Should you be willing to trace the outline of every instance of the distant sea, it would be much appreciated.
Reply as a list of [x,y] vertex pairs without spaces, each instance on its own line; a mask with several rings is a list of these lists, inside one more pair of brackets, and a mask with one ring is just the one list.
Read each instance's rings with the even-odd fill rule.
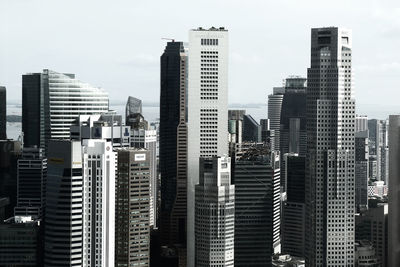
[[[228,109],[242,109],[246,110],[246,114],[250,114],[255,120],[259,121],[260,119],[267,118],[267,105],[248,105],[250,106],[242,105],[243,106],[237,105],[230,105]],[[159,120],[159,107],[154,105],[155,106],[149,106],[143,105],[143,117],[150,122],[154,122]],[[10,139],[17,139],[21,133],[22,124],[18,122],[12,122],[14,123],[7,122],[7,137]],[[7,107],[7,115],[21,115],[22,111],[21,110],[21,105],[15,104],[8,104]],[[115,110],[119,114],[124,116],[125,112],[125,104],[118,104],[114,105],[110,104],[110,110]]]

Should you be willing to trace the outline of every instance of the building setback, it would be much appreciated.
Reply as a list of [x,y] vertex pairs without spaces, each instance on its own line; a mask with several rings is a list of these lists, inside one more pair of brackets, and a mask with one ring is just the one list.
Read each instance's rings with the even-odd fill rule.
[[332,27],[327,28],[316,28],[311,30],[311,66],[308,70],[307,103],[307,137],[306,178],[306,264],[311,267],[318,266],[351,266],[355,265],[354,256],[354,215],[355,203],[354,199],[355,159],[355,103],[352,79],[352,38],[350,30]]
[[189,31],[189,35],[188,78],[188,113],[187,166],[188,170],[187,195],[187,266],[191,267],[195,265],[194,212],[195,186],[199,181],[199,157],[206,157],[228,155],[228,31],[224,28],[215,28],[213,27],[207,30],[202,28]]
[[235,244],[235,266],[271,266],[272,255],[276,253],[280,253],[280,221],[281,217],[280,186],[280,173],[279,152],[271,152],[267,146],[262,144],[252,146],[239,157],[235,162],[233,180],[235,187],[235,236],[234,240]]
[[146,149],[127,148],[121,148],[116,150],[118,159],[116,169],[116,180],[115,231],[115,266],[150,266],[150,166],[151,168],[150,154]]
[[234,259],[234,242],[235,208],[235,186],[231,184],[231,163],[229,157],[214,157],[212,158],[201,158],[200,163],[200,179],[198,184],[195,189],[195,266],[200,267],[204,267],[211,266],[216,267],[235,266]]

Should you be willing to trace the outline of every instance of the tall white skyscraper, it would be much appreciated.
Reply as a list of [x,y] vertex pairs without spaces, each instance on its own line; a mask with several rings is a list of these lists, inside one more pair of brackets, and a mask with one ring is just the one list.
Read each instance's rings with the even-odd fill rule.
[[354,246],[355,172],[355,100],[353,95],[352,68],[352,36],[350,30],[333,27],[312,29],[311,36],[311,66],[308,70],[307,105],[307,137],[306,180],[306,256],[307,266],[354,266]]
[[225,156],[224,157],[202,158],[200,162],[200,179],[199,183],[195,188],[195,254],[196,261],[195,266],[200,267],[206,267],[210,266],[217,267],[234,266],[234,244],[235,210],[235,186],[231,184],[231,159]]
[[202,28],[194,29],[189,32],[188,83],[188,167],[187,222],[187,267],[195,266],[195,261],[194,214],[195,199],[194,196],[195,185],[199,184],[199,157],[206,157],[228,155],[228,38],[228,31],[224,28],[215,28],[213,27],[207,30]]
[[280,150],[280,135],[281,111],[284,95],[284,88],[282,89],[283,91],[276,90],[276,88],[274,88],[274,94],[269,95],[268,98],[268,117],[270,124],[270,130],[274,130],[275,134],[274,142],[275,146],[274,149],[276,150]]
[[114,240],[115,230],[115,155],[111,142],[99,139],[84,139],[82,149],[83,183],[83,213],[82,217],[83,225],[83,241],[82,245],[83,253],[82,266],[98,267],[103,266],[114,267],[114,249],[115,244]]

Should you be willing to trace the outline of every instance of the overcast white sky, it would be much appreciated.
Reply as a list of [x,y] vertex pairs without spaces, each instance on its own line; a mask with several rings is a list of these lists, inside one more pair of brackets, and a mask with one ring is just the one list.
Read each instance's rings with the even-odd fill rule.
[[40,72],[44,67],[60,72],[75,73],[78,79],[106,89],[109,93],[111,102],[125,101],[130,94],[147,102],[159,102],[159,58],[166,44],[162,36],[187,41],[189,29],[198,27],[225,26],[230,32],[229,103],[264,103],[273,86],[279,86],[285,77],[292,74],[305,76],[310,56],[310,31],[311,27],[338,26],[353,29],[353,65],[355,72],[355,86],[358,112],[381,118],[387,114],[399,112],[400,48],[400,1],[396,0],[334,0],[327,1],[321,0],[198,0],[194,1],[162,0],[155,1],[123,0],[106,1],[96,0],[0,0],[0,83],[8,88],[8,100],[21,100],[21,75],[28,72]]

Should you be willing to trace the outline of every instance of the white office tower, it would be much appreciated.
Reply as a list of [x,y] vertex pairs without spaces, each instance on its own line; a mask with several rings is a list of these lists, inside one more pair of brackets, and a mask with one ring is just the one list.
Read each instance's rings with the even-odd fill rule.
[[188,149],[187,153],[188,157],[187,220],[187,267],[193,267],[195,262],[194,253],[194,194],[195,186],[199,181],[199,157],[206,157],[228,155],[228,44],[228,31],[223,28],[215,28],[213,27],[207,30],[200,28],[189,31],[188,102]]
[[389,154],[389,174],[390,178],[389,193],[389,216],[388,227],[389,245],[388,266],[400,266],[400,222],[399,224],[400,218],[400,115],[389,115],[389,145],[390,149]]
[[284,95],[284,87],[282,92],[282,90],[276,90],[276,88],[274,88],[274,94],[269,95],[268,98],[268,116],[270,127],[269,129],[274,131],[275,134],[274,141],[275,146],[274,147],[275,150],[280,150],[280,137],[281,111]]
[[140,148],[144,148],[149,151],[150,175],[150,226],[157,229],[157,213],[158,215],[157,206],[157,201],[158,197],[157,190],[158,192],[157,181],[157,130],[133,129],[131,131],[131,147]]
[[306,199],[306,260],[307,266],[354,266],[354,240],[355,176],[355,100],[353,95],[352,68],[352,36],[350,30],[333,27],[312,29],[311,44],[311,66],[308,70],[307,105],[307,138],[306,181],[305,191]]
[[234,234],[235,212],[235,186],[231,184],[231,162],[229,157],[223,156],[224,157],[201,158],[200,163],[200,179],[199,183],[195,188],[195,267],[202,267],[212,266],[217,267],[234,266]]
[[45,233],[44,262],[44,266],[48,267],[59,266],[82,266],[82,164],[81,141],[54,140],[49,140],[48,163],[48,176],[46,188]]
[[115,228],[115,152],[113,152],[112,143],[104,140],[92,139],[83,139],[82,154],[83,178],[83,238],[82,247],[83,253],[82,266],[107,266],[109,267],[114,266],[115,241],[114,243]]

